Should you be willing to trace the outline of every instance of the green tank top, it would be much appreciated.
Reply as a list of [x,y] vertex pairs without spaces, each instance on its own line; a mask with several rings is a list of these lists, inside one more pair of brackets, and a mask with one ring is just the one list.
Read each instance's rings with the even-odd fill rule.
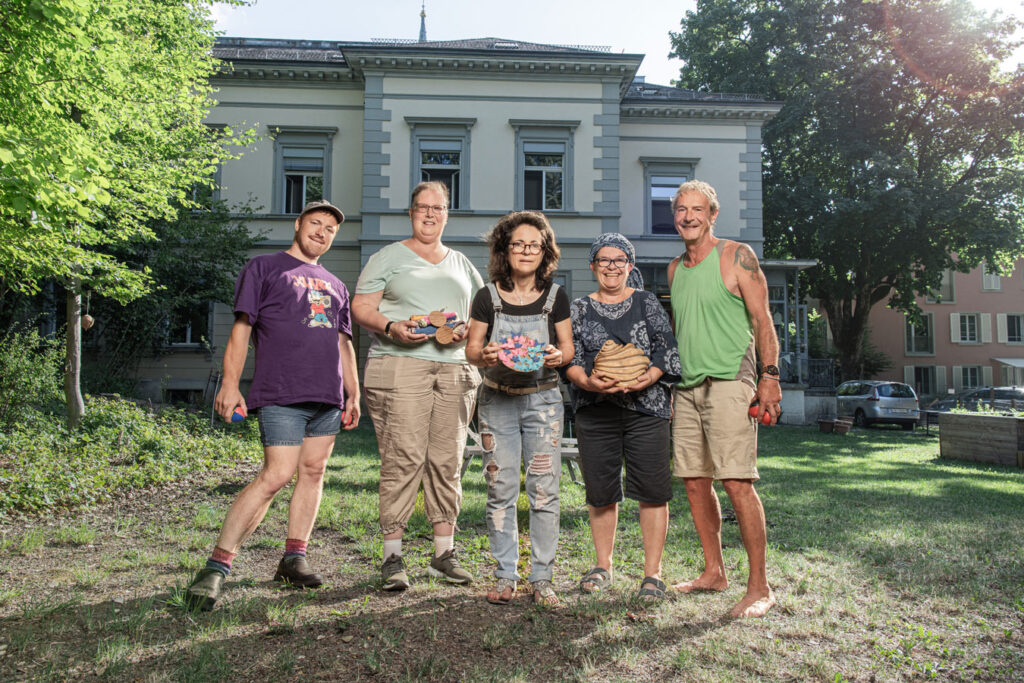
[[681,260],[676,268],[670,294],[676,336],[682,369],[680,387],[684,388],[696,386],[710,377],[720,379],[743,379],[754,385],[755,375],[753,330],[743,299],[729,291],[722,280],[720,265],[720,251],[724,243],[720,241],[704,260],[691,268],[685,267]]

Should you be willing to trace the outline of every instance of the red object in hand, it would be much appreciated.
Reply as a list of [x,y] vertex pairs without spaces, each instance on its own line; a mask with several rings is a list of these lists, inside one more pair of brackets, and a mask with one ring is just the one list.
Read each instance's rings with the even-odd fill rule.
[[[756,401],[750,405],[748,412],[749,415],[756,420],[758,416],[759,408],[759,402]],[[766,410],[760,421],[764,426],[770,426],[772,418],[770,414]]]

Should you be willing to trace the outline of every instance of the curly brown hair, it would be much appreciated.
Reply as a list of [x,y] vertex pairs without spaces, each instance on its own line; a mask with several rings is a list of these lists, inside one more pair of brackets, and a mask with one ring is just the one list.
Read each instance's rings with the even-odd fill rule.
[[554,231],[544,215],[536,211],[519,211],[510,213],[500,219],[486,237],[490,252],[488,272],[491,281],[497,284],[506,291],[512,291],[511,267],[508,256],[512,233],[520,226],[524,224],[534,227],[540,232],[543,246],[541,262],[535,272],[535,287],[542,292],[551,285],[553,273],[557,270],[560,257],[560,250],[556,242]]

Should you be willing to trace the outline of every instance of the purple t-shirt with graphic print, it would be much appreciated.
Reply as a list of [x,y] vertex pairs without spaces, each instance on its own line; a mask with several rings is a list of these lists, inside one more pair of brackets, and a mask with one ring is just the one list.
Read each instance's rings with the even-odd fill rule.
[[321,266],[307,263],[284,252],[256,256],[246,264],[236,282],[234,312],[247,314],[252,328],[252,338],[255,349],[255,373],[246,401],[247,406],[252,409],[268,405],[285,405],[304,402],[317,402],[344,407],[339,332],[351,336],[350,301],[347,286]]

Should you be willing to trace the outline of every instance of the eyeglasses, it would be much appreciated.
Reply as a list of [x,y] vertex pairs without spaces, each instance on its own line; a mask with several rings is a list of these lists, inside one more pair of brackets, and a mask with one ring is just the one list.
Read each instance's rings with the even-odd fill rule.
[[593,263],[597,264],[600,268],[609,268],[613,266],[617,269],[625,269],[629,263],[628,259],[623,257],[613,259],[605,257],[599,257],[594,259]]
[[436,214],[439,214],[447,211],[447,207],[440,205],[432,205],[416,203],[412,206],[415,213],[425,214],[431,211]]
[[542,252],[544,248],[544,244],[535,242],[527,243],[520,241],[510,243],[510,249],[512,253],[521,254],[538,254]]

